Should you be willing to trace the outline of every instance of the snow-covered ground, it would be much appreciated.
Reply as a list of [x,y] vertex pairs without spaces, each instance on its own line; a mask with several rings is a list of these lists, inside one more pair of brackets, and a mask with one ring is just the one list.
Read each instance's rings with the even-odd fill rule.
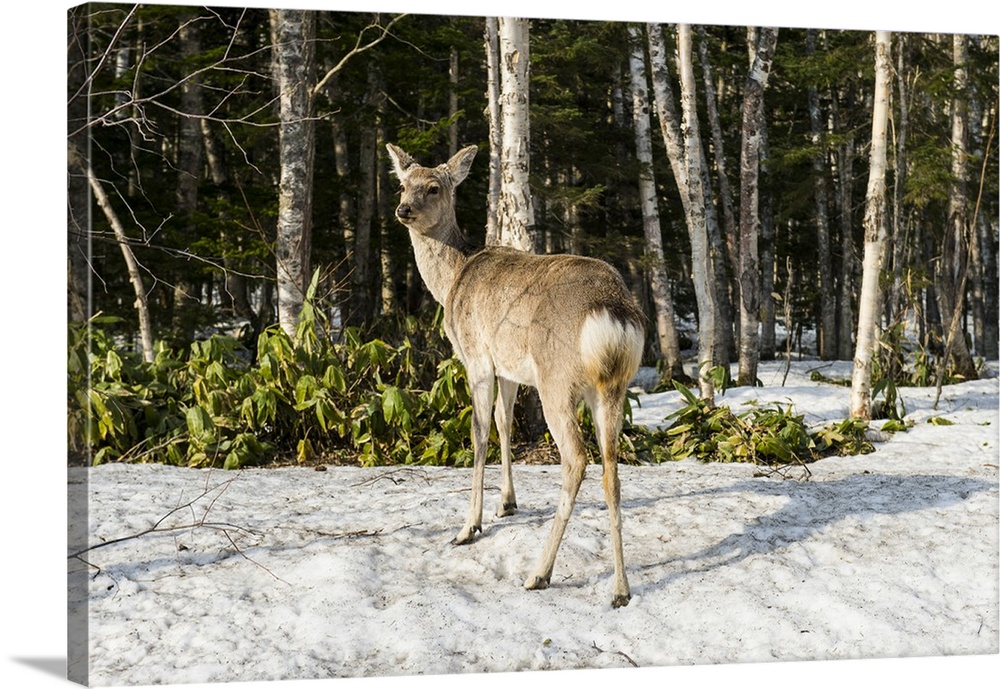
[[[827,659],[998,654],[998,380],[991,378],[946,388],[937,411],[932,409],[933,390],[903,390],[913,429],[883,438],[872,455],[824,459],[811,465],[810,481],[757,477],[753,465],[682,463],[621,467],[626,561],[634,598],[626,608],[612,610],[608,528],[597,464],[590,468],[546,591],[526,591],[520,585],[539,554],[552,515],[560,481],[559,467],[517,465],[515,482],[520,510],[512,517],[495,518],[499,469],[489,466],[483,536],[467,547],[449,545],[463,520],[469,494],[470,470],[420,467],[245,470],[233,473],[154,466],[115,465],[71,472],[71,489],[88,479],[91,545],[141,533],[182,505],[153,533],[92,550],[70,578],[88,597],[69,606],[89,605],[90,682],[97,685],[246,681]],[[819,362],[795,362],[783,388],[784,363],[768,363],[762,370],[763,388],[730,390],[718,400],[738,408],[750,401],[790,403],[813,424],[848,416],[848,389],[809,381],[808,370]],[[633,420],[654,425],[679,405],[677,392],[643,396]],[[831,377],[849,375],[849,363],[823,369]],[[931,425],[930,417],[943,417],[955,425]]]

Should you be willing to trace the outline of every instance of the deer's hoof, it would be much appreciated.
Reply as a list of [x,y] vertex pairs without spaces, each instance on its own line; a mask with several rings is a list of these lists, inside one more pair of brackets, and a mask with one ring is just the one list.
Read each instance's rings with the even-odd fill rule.
[[617,594],[613,596],[611,606],[615,609],[627,606],[630,600],[630,594]]
[[453,546],[469,544],[474,541],[477,533],[481,533],[481,526],[465,527],[451,542]]
[[544,577],[533,575],[525,581],[524,587],[529,590],[542,590],[548,588],[550,582],[548,577]]
[[517,506],[516,502],[511,502],[507,503],[502,503],[499,507],[496,513],[496,517],[505,517],[513,515],[517,510]]

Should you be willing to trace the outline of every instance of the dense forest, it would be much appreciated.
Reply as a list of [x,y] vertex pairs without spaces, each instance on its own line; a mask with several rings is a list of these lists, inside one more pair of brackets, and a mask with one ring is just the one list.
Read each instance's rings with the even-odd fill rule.
[[[424,165],[438,165],[471,143],[480,151],[457,197],[458,222],[477,244],[505,243],[540,253],[575,253],[601,258],[617,266],[648,318],[645,364],[659,367],[662,381],[683,380],[692,349],[700,368],[738,360],[740,384],[754,384],[756,361],[794,352],[826,360],[855,358],[861,315],[872,313],[880,370],[920,365],[953,377],[976,377],[981,360],[998,358],[998,38],[993,36],[550,20],[91,3],[69,11],[68,23],[68,318],[71,325],[71,448],[109,448],[105,459],[143,456],[197,463],[216,453],[257,458],[277,422],[276,404],[315,414],[316,432],[290,431],[300,456],[320,450],[319,433],[337,433],[377,457],[442,457],[463,433],[430,437],[415,449],[409,431],[378,449],[387,423],[419,412],[439,426],[462,416],[443,402],[442,379],[459,388],[461,371],[437,363],[451,354],[437,332],[436,305],[418,275],[407,234],[393,216],[398,195],[385,144],[396,143]],[[294,373],[290,390],[268,399],[262,392],[283,366],[281,337],[292,347],[333,348],[340,363]],[[177,387],[179,370],[219,389],[181,394],[154,415],[147,395],[152,386]],[[373,378],[378,404],[352,397],[352,376]],[[259,366],[260,379],[234,383],[240,357]],[[73,416],[86,409],[104,421],[89,425]],[[881,146],[872,132],[885,102]],[[161,368],[123,378],[141,362]],[[874,270],[873,292],[863,293],[865,271]],[[713,377],[695,372],[710,397]],[[153,429],[177,440],[156,445]]]

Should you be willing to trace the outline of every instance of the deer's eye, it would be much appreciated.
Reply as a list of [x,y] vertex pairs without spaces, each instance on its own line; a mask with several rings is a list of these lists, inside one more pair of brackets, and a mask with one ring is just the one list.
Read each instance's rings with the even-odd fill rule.
[[440,187],[436,186],[430,186],[427,191],[428,195],[436,195],[440,192]]

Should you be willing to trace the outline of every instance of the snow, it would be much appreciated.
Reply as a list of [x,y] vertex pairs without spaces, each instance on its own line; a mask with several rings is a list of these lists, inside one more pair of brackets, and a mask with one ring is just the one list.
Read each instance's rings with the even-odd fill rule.
[[[94,685],[139,685],[663,666],[784,661],[998,654],[998,380],[993,377],[945,388],[936,411],[931,389],[902,389],[912,430],[876,436],[876,453],[823,460],[810,465],[809,481],[757,476],[755,466],[682,461],[654,466],[621,466],[625,552],[633,599],[624,609],[610,607],[612,565],[599,465],[590,466],[557,559],[552,584],[546,591],[526,591],[521,585],[541,551],[557,498],[561,470],[557,466],[515,465],[518,513],[502,519],[491,515],[499,498],[499,467],[488,466],[483,534],[469,546],[449,545],[465,518],[472,470],[430,467],[252,469],[228,472],[145,465],[114,465],[70,471],[71,487],[88,489],[91,545],[127,538],[91,551],[71,569],[71,580],[87,600],[70,599],[70,607],[89,606],[90,682]],[[784,362],[767,363],[761,370],[764,387],[730,389],[717,400],[738,409],[747,404],[789,403],[816,426],[848,415],[849,389],[810,381],[809,370],[822,365],[828,377],[848,376],[850,363],[793,362],[784,384]],[[644,394],[633,420],[654,426],[680,404],[678,393]],[[129,539],[160,521],[162,531]],[[946,426],[927,422],[936,415],[954,423]]]

